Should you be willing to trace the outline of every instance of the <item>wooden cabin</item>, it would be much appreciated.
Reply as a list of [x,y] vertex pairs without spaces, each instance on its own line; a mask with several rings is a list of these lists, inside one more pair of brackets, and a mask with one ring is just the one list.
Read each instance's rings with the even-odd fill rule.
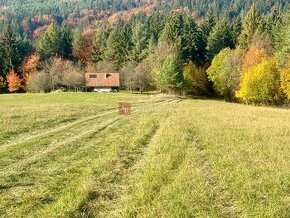
[[91,91],[104,92],[115,92],[119,90],[120,84],[120,78],[119,73],[87,73],[85,74],[86,82],[86,88]]

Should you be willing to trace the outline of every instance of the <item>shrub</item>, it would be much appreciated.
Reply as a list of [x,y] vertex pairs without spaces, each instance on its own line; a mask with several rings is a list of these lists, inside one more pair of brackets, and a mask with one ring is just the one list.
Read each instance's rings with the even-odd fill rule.
[[85,79],[84,74],[80,67],[75,65],[70,61],[66,61],[60,58],[52,58],[44,64],[42,71],[38,72],[31,73],[31,74],[27,80],[27,90],[34,92],[46,92],[61,88],[72,89],[76,90],[81,87],[85,85]]
[[41,72],[34,72],[30,74],[27,80],[27,83],[26,87],[27,91],[32,92],[47,92],[51,90],[52,90],[52,85],[50,81],[49,75],[48,73],[44,71],[39,71]]
[[63,77],[62,83],[68,90],[75,89],[73,90],[77,90],[80,88],[85,85],[85,79],[83,71],[78,67],[74,65],[70,62],[68,62],[65,67],[63,74],[64,74]]
[[129,62],[128,64],[121,69],[121,85],[132,91],[137,90],[141,92],[142,92],[149,88],[150,86],[151,80],[149,72],[146,66],[142,63],[141,62],[138,66],[136,62]]

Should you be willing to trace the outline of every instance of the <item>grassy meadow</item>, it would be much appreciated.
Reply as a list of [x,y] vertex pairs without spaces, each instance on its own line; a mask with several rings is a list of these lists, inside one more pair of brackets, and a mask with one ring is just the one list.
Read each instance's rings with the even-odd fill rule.
[[[52,94],[30,94],[0,95],[0,217],[7,217],[232,217],[289,217],[290,211],[290,110],[285,109],[249,106],[240,104],[228,103],[222,101],[182,99],[163,95],[137,95],[122,93],[56,93]],[[132,104],[132,112],[129,116],[118,115],[117,108],[119,102],[128,102]]]

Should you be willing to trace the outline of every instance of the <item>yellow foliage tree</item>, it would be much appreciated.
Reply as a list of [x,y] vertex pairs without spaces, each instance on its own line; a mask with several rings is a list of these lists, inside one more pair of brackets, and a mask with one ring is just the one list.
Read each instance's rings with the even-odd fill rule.
[[281,100],[280,77],[279,70],[278,71],[276,60],[273,58],[267,58],[255,67],[252,68],[244,72],[242,76],[242,80],[240,85],[240,89],[236,92],[236,96],[247,102],[264,103],[268,104],[271,103],[279,103]]
[[191,60],[184,68],[183,72],[185,81],[185,85],[187,90],[189,93],[198,94],[204,94],[207,92],[207,88],[208,84],[207,76],[205,68],[201,67],[197,67]]
[[285,68],[281,70],[281,88],[284,93],[285,93],[286,97],[290,100],[290,62],[289,60],[289,64],[284,67]]

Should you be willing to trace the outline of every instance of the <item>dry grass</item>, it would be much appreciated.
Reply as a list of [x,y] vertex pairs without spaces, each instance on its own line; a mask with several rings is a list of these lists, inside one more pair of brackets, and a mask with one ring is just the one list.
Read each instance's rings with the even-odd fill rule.
[[[0,213],[2,217],[288,217],[290,210],[290,110],[267,108],[225,103],[220,101],[179,99],[167,96],[150,96],[125,94],[65,93],[64,94],[6,95],[0,96]],[[118,102],[132,102],[134,112],[128,116],[119,116],[116,110]]]

